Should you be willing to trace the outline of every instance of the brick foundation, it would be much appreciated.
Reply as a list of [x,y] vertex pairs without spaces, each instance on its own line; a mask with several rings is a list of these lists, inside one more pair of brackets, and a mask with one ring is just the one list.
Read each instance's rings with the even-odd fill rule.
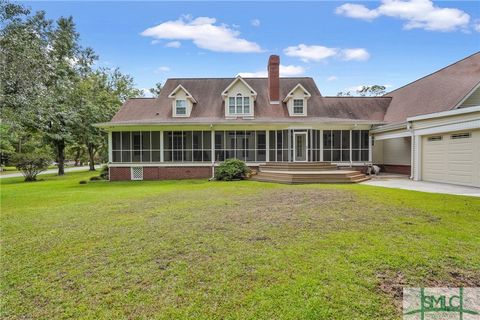
[[[143,180],[159,180],[182,179],[210,178],[212,174],[210,166],[200,167],[193,166],[191,167],[143,167]],[[130,167],[109,167],[110,175],[110,181],[114,181],[131,180],[131,171]]]
[[109,180],[112,181],[131,180],[131,172],[130,167],[110,167],[109,170]]
[[409,175],[411,174],[411,166],[409,165],[389,165],[383,164],[385,165],[379,165],[381,168],[381,172],[392,173],[402,174]]

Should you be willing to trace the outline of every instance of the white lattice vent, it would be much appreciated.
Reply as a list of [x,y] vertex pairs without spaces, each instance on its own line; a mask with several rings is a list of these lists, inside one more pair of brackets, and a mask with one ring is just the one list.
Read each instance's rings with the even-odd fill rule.
[[143,180],[143,167],[131,167],[131,180]]

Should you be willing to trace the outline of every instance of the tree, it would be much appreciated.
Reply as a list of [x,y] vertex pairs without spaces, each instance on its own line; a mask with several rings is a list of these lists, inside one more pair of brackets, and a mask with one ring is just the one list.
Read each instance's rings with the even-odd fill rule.
[[155,84],[155,87],[149,89],[149,91],[154,97],[158,97],[161,91],[162,87],[162,83],[159,82]]
[[138,96],[141,92],[134,87],[133,79],[130,76],[122,74],[118,69],[111,70],[107,69],[101,69],[86,75],[77,85],[75,99],[79,112],[79,116],[76,123],[76,142],[86,146],[89,159],[90,170],[95,170],[94,163],[96,153],[108,144],[105,133],[98,128],[94,126],[95,123],[108,122],[119,109],[125,100],[131,97]]
[[[355,90],[356,95],[359,96],[365,97],[367,96],[371,97],[380,96],[384,95],[386,92],[386,87],[381,85],[373,85],[369,86],[363,86],[358,89]],[[354,96],[351,91],[343,91],[337,93],[337,96],[344,97]]]
[[17,169],[21,171],[24,177],[26,182],[35,181],[38,174],[47,169],[50,161],[49,156],[41,153],[32,152],[34,153],[20,153],[15,155],[14,160]]

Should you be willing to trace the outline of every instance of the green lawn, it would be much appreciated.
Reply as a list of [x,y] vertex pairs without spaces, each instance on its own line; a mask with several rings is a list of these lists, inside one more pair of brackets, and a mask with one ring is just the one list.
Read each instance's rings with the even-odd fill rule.
[[1,294],[0,317],[10,319],[50,319],[65,318],[104,319],[398,319],[401,314],[401,287],[406,286],[480,286],[480,199],[379,188],[359,185],[315,185],[293,186],[244,181],[238,182],[209,182],[202,180],[150,182],[91,182],[82,186],[78,182],[89,178],[93,173],[70,173],[65,177],[41,176],[41,182],[23,183],[21,177],[1,180]]

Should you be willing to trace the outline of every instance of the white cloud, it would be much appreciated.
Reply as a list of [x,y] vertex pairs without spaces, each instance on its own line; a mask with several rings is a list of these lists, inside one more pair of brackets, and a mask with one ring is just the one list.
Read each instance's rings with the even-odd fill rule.
[[348,17],[367,20],[372,20],[378,17],[379,15],[378,11],[369,9],[363,5],[357,4],[346,3],[336,8],[335,13],[337,14],[344,15]]
[[370,55],[366,49],[362,48],[349,48],[345,49],[324,47],[326,46],[300,44],[296,46],[291,46],[284,49],[285,54],[289,56],[301,58],[300,59],[305,62],[314,61],[320,61],[332,57],[337,57],[347,61],[364,61],[369,59]]
[[[287,77],[303,75],[306,71],[304,67],[300,66],[290,65],[280,65],[280,76],[283,77]],[[268,77],[268,72],[266,71],[258,71],[256,72],[244,72],[237,74],[243,77],[247,78],[256,77]]]
[[477,21],[474,25],[474,29],[476,32],[480,32],[480,21]]
[[306,62],[311,61],[318,61],[337,55],[339,49],[335,48],[329,48],[324,46],[300,44],[296,46],[291,46],[284,49],[284,53],[288,56],[297,57]]
[[254,19],[251,21],[251,25],[255,27],[259,27],[261,23],[259,19]]
[[143,36],[152,37],[156,39],[177,40],[191,40],[198,48],[219,52],[261,52],[262,50],[258,44],[239,37],[240,32],[231,28],[226,24],[216,25],[216,19],[209,17],[198,17],[193,19],[189,16],[184,16],[175,21],[167,21],[145,30],[140,34]]
[[155,73],[160,73],[167,72],[171,70],[171,68],[167,66],[162,66],[158,67],[155,71]]
[[386,16],[405,20],[404,28],[408,30],[417,28],[432,31],[441,31],[446,32],[461,29],[466,30],[470,20],[470,16],[465,12],[459,9],[453,8],[442,8],[434,5],[431,0],[382,0],[381,5],[374,9],[370,9],[363,5],[347,3],[336,8],[336,13],[349,17],[367,20],[372,20],[381,16]]
[[166,42],[165,47],[173,48],[177,48],[181,47],[181,42],[179,41],[172,41],[167,43]]
[[338,80],[338,77],[336,76],[330,76],[325,80],[330,81],[334,81]]
[[364,61],[369,59],[370,55],[365,48],[356,48],[354,49],[345,49],[341,50],[340,54],[342,59],[348,61],[353,61],[351,60],[358,61]]

